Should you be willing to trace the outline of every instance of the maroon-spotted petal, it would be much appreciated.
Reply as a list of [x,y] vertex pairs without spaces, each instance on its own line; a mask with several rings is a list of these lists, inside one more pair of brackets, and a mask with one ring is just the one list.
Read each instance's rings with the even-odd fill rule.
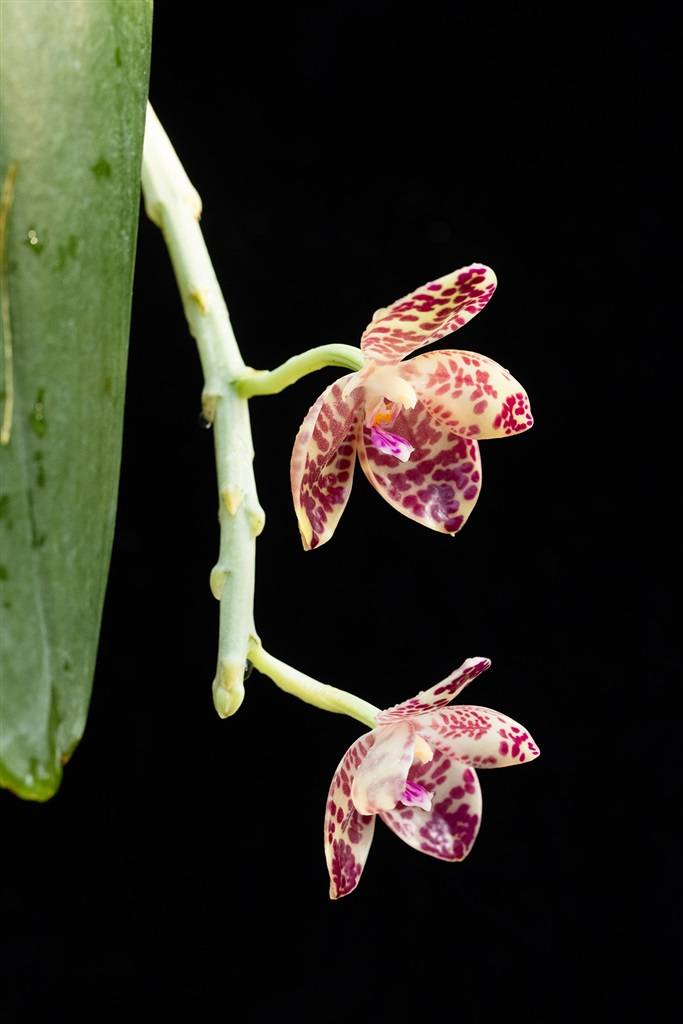
[[479,440],[506,436],[524,431],[533,425],[528,396],[522,387],[509,372],[493,360],[476,353],[452,350],[438,350],[415,356],[400,367],[401,376],[413,386],[420,400],[434,418],[458,435],[475,438]]
[[328,387],[309,410],[296,437],[292,454],[290,470],[292,493],[304,548],[308,550],[329,540],[345,508],[352,484],[357,437],[362,421],[363,388],[347,392],[347,396],[343,397],[344,386],[354,375],[350,374],[341,378]]
[[[475,678],[490,667],[491,663],[489,659],[481,657],[469,658],[457,669],[442,681],[412,698],[382,711],[376,716],[378,725],[419,715],[446,706]],[[417,731],[422,735],[422,730],[420,726]]]
[[469,853],[478,832],[481,820],[481,795],[477,776],[472,768],[446,756],[437,750],[432,761],[426,764],[414,764],[410,774],[410,781],[423,787],[432,797],[432,810],[428,811],[415,806],[403,807],[380,812],[381,818],[398,836],[415,849],[442,860],[460,861]]
[[343,757],[333,777],[327,800],[324,830],[325,855],[330,879],[330,898],[335,899],[348,894],[355,889],[361,876],[373,837],[375,820],[375,815],[362,815],[356,809],[351,798],[351,788],[358,768],[374,745],[377,735],[376,729],[355,741]]
[[518,723],[499,712],[483,707],[461,705],[420,715],[412,720],[418,732],[430,746],[475,768],[499,767],[528,762],[536,758],[540,752],[527,730]]
[[475,264],[450,273],[417,289],[388,307],[378,310],[362,335],[361,346],[367,356],[379,364],[397,362],[416,349],[440,339],[456,331],[480,311],[488,302],[496,288],[496,278],[491,268]]
[[393,507],[404,515],[438,532],[454,534],[464,525],[478,498],[481,484],[481,465],[476,441],[454,435],[431,416],[425,406],[418,402],[414,409],[401,411],[392,425],[392,430],[415,449],[405,463],[394,456],[378,450],[372,443],[371,433],[367,427],[359,434],[357,448],[362,469],[370,482]]

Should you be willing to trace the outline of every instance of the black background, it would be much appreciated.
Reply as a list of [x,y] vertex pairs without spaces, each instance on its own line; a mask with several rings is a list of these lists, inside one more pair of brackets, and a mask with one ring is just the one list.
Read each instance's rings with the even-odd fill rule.
[[258,544],[256,616],[265,647],[303,670],[383,706],[413,695],[471,655],[490,655],[494,668],[472,685],[465,699],[500,709],[528,726],[543,751],[539,761],[513,771],[481,772],[485,821],[470,858],[456,866],[421,857],[379,824],[360,888],[346,900],[328,902],[321,817],[330,777],[359,725],[296,702],[254,672],[238,716],[220,722],[211,705],[218,609],[207,587],[218,544],[212,434],[197,427],[202,379],[159,231],[142,218],[135,285],[120,506],[89,727],[54,801],[39,807],[3,794],[3,925],[10,1020],[31,1019],[40,998],[49,998],[51,1021],[178,1009],[188,1021],[232,1016],[239,996],[245,1020],[300,1013],[324,1020],[441,1014],[452,1020],[490,1021],[499,1014],[555,1022],[599,1012],[609,1021],[635,1006],[660,1021],[675,936],[672,776],[678,740],[670,709],[677,662],[667,579],[668,545],[658,452],[670,359],[667,183],[672,35],[658,15],[603,18],[524,4],[502,15],[464,4],[399,6],[351,2],[240,13],[224,5],[157,6],[150,96],[204,202],[203,228],[247,363],[267,368],[306,348],[336,339],[355,343],[373,311],[426,281],[475,260],[491,264],[500,278],[495,300],[451,343],[500,360],[528,388],[537,424],[527,435],[481,444],[485,487],[469,523],[453,540],[422,529],[389,508],[360,475],[333,542],[304,555],[289,494],[288,460],[299,421],[335,371],[306,378],[281,395],[252,402],[257,481],[268,524]]

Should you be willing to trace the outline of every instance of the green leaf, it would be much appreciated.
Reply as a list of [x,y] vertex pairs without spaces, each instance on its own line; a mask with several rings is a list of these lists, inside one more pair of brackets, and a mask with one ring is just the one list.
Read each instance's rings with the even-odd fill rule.
[[0,783],[26,798],[45,800],[57,791],[64,764],[82,735],[87,714],[113,534],[119,471],[130,306],[139,202],[140,169],[151,38],[152,0],[4,0],[0,9],[2,40],[0,94],[0,183],[6,182],[1,285],[4,310],[0,356],[0,421],[10,435],[0,447]]

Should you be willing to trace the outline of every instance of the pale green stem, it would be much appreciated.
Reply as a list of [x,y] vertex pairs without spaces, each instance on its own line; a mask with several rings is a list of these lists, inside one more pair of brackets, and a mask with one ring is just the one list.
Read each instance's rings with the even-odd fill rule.
[[271,371],[249,371],[246,375],[235,381],[235,387],[243,397],[276,394],[306,375],[327,366],[338,366],[357,371],[364,366],[364,357],[360,348],[339,343],[319,346],[292,357],[284,363]]
[[213,685],[214,702],[219,715],[224,718],[236,711],[244,696],[243,679],[248,650],[255,637],[253,614],[255,539],[263,528],[265,517],[258,500],[252,466],[253,454],[247,399],[238,394],[232,383],[245,374],[245,367],[230,324],[229,315],[198,222],[201,212],[201,202],[152,108],[148,105],[143,155],[142,184],[147,215],[162,230],[169,252],[190,330],[196,341],[204,375],[202,405],[204,417],[213,424],[219,497],[220,551],[218,562],[211,574],[211,590],[220,602],[219,644],[217,670]]
[[221,534],[219,559],[210,576],[211,591],[220,602],[218,669],[213,684],[214,703],[221,718],[236,712],[244,696],[243,678],[247,659],[284,690],[317,707],[350,716],[373,729],[379,709],[352,694],[319,682],[264,652],[256,633],[253,618],[255,539],[263,528],[265,517],[258,500],[253,472],[253,450],[248,409],[248,395],[274,394],[307,373],[327,365],[345,366],[356,371],[364,365],[361,350],[345,345],[328,345],[294,357],[272,372],[259,373],[246,369],[231,327],[228,312],[198,224],[202,205],[152,108],[148,105],[143,155],[142,184],[147,214],[161,229],[168,248],[190,330],[196,341],[204,375],[202,412],[214,428]]
[[321,682],[297,670],[269,654],[256,638],[249,649],[249,660],[261,673],[267,676],[281,689],[316,707],[332,712],[345,714],[357,720],[372,729],[376,727],[376,716],[381,712],[379,708],[352,694]]

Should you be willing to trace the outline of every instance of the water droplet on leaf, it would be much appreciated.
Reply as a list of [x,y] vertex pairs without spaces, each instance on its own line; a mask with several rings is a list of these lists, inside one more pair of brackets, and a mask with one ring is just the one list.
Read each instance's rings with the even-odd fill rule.
[[29,422],[34,433],[38,437],[42,439],[45,435],[47,427],[45,416],[45,389],[40,387],[37,391],[36,396],[32,410],[29,416]]
[[35,228],[30,228],[27,232],[24,243],[38,255],[43,252],[44,246]]

